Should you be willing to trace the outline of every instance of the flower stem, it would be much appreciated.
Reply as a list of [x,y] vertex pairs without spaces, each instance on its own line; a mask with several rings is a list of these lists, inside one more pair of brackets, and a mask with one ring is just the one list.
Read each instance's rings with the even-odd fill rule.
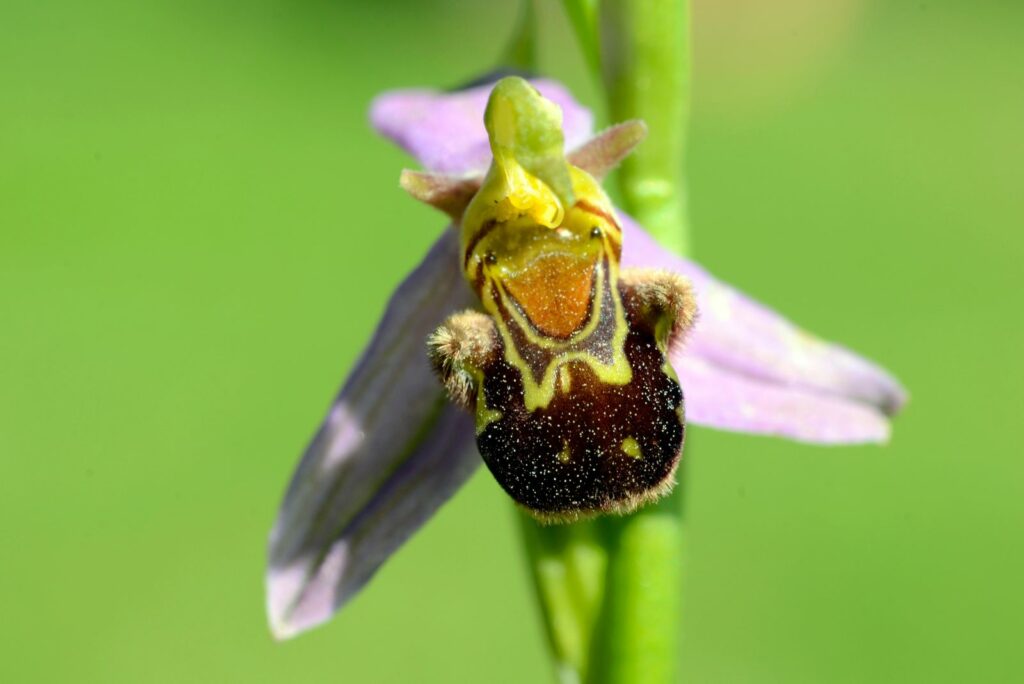
[[[691,250],[684,167],[690,77],[689,0],[602,0],[599,21],[602,74],[611,121],[643,118],[649,129],[648,139],[624,162],[617,175],[624,208],[666,248],[687,256]],[[603,521],[603,533],[609,552],[604,618],[594,638],[608,662],[592,671],[602,673],[602,684],[669,683],[679,680],[685,538],[681,486],[671,496],[632,515]]]
[[593,647],[592,636],[603,605],[608,558],[608,552],[593,520],[569,525],[543,527],[525,513],[520,513],[522,529],[537,594],[545,619],[545,627],[561,684],[577,684],[587,680]]
[[648,124],[649,137],[623,164],[618,175],[625,209],[664,246],[687,257],[691,248],[684,166],[690,84],[689,0],[603,0],[600,13],[601,65],[610,117],[613,123],[639,117]]
[[592,674],[587,681],[593,684],[670,684],[677,681],[680,643],[684,539],[680,497],[670,496],[658,504],[647,507],[631,515],[600,521],[601,536],[608,555],[604,603],[601,618],[592,637],[594,658],[589,670]]
[[537,48],[536,14],[533,0],[522,0],[516,24],[499,61],[500,66],[517,68],[532,73],[536,68]]
[[563,0],[563,7],[575,31],[581,51],[590,68],[596,72],[600,72],[600,54],[599,35],[597,29],[599,0]]

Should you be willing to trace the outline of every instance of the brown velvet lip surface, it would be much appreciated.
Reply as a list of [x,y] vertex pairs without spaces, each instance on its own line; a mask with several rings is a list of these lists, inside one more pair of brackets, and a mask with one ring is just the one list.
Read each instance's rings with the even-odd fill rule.
[[[634,379],[626,385],[603,384],[585,363],[576,361],[565,364],[571,376],[571,392],[557,390],[549,406],[529,412],[525,408],[520,370],[505,361],[503,352],[493,355],[494,361],[484,368],[483,390],[488,407],[502,412],[501,418],[487,426],[476,438],[481,456],[499,483],[518,503],[539,513],[554,515],[614,510],[665,486],[674,473],[682,447],[685,428],[681,419],[683,398],[679,383],[664,372],[665,357],[655,340],[654,331],[642,321],[629,296],[622,297],[630,329],[625,342],[625,351]],[[623,451],[623,441],[633,438],[641,450],[639,459]]]

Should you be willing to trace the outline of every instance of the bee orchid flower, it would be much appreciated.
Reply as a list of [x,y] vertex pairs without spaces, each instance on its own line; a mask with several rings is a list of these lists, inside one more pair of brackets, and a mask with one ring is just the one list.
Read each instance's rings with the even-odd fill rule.
[[[297,467],[270,537],[266,598],[271,629],[277,638],[286,638],[324,622],[366,584],[381,564],[461,486],[480,464],[472,415],[448,402],[427,358],[426,340],[450,314],[480,306],[459,268],[462,251],[457,230],[446,229],[393,294],[366,349],[337,396]],[[807,333],[776,312],[717,279],[695,263],[665,251],[627,216],[617,211],[622,234],[622,267],[655,268],[682,276],[691,284],[699,314],[684,344],[669,347],[669,359],[685,395],[687,423],[827,445],[884,442],[889,437],[889,418],[905,403],[906,394],[898,382],[878,366],[848,350]],[[454,92],[411,90],[384,93],[371,105],[372,126],[417,158],[426,171],[404,171],[400,183],[411,194],[450,214],[455,224],[479,188],[493,158],[483,118],[492,86],[485,85]],[[560,83],[541,79],[531,83],[547,99],[560,107],[567,160],[598,180],[643,138],[643,124],[627,121],[594,137],[592,117]]]

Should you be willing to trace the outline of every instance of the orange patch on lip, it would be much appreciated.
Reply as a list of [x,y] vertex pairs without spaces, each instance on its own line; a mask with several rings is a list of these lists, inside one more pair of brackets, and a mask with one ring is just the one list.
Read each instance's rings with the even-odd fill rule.
[[505,286],[534,326],[543,334],[554,337],[567,338],[584,324],[590,311],[592,282],[594,273],[594,261],[570,255],[546,255],[538,259],[516,277],[504,279]]

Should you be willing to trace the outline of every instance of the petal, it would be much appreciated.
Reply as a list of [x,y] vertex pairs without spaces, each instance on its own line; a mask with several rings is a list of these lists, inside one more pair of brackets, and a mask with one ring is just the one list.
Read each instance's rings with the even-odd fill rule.
[[[493,84],[452,92],[416,89],[395,91],[379,95],[372,104],[370,117],[373,127],[411,154],[428,170],[449,174],[479,174],[485,172],[491,160],[491,152],[483,120],[484,112]],[[530,82],[547,98],[562,108],[566,149],[575,149],[591,136],[593,124],[592,114],[580,105],[564,87],[552,80],[536,79]]]
[[685,354],[672,358],[686,396],[686,417],[689,422],[732,431],[781,436],[800,441],[824,444],[834,444],[888,441],[890,425],[884,415],[873,407],[853,401],[757,380],[712,363],[702,357]]
[[457,222],[473,197],[480,188],[481,181],[479,177],[456,177],[439,174],[419,172],[406,169],[402,171],[400,178],[400,186],[412,197],[444,212]]
[[395,291],[373,338],[330,409],[328,415],[303,456],[287,492],[270,538],[267,586],[268,617],[275,636],[285,639],[324,621],[367,582],[384,560],[436,511],[468,477],[481,461],[473,446],[474,431],[471,416],[448,404],[427,363],[425,337],[452,311],[473,305],[472,295],[457,268],[457,234],[447,229],[424,260]]
[[[672,360],[684,382],[689,420],[724,429],[773,434],[809,441],[834,442],[883,441],[889,432],[879,429],[878,421],[865,421],[863,411],[872,411],[879,420],[898,411],[906,401],[906,392],[894,378],[873,363],[840,346],[819,339],[795,326],[781,315],[718,280],[697,265],[664,250],[628,217],[623,215],[624,241],[623,266],[654,266],[680,272],[693,282],[698,302],[698,320],[682,352]],[[809,429],[807,421],[813,417],[820,421],[819,429]],[[687,370],[691,359],[699,359],[692,370]],[[852,413],[837,410],[844,402]],[[691,377],[693,386],[685,386],[686,375]],[[842,420],[848,429],[838,429]]]
[[630,120],[607,128],[566,155],[570,163],[586,171],[598,181],[602,180],[645,139],[647,132],[647,125],[639,120]]

